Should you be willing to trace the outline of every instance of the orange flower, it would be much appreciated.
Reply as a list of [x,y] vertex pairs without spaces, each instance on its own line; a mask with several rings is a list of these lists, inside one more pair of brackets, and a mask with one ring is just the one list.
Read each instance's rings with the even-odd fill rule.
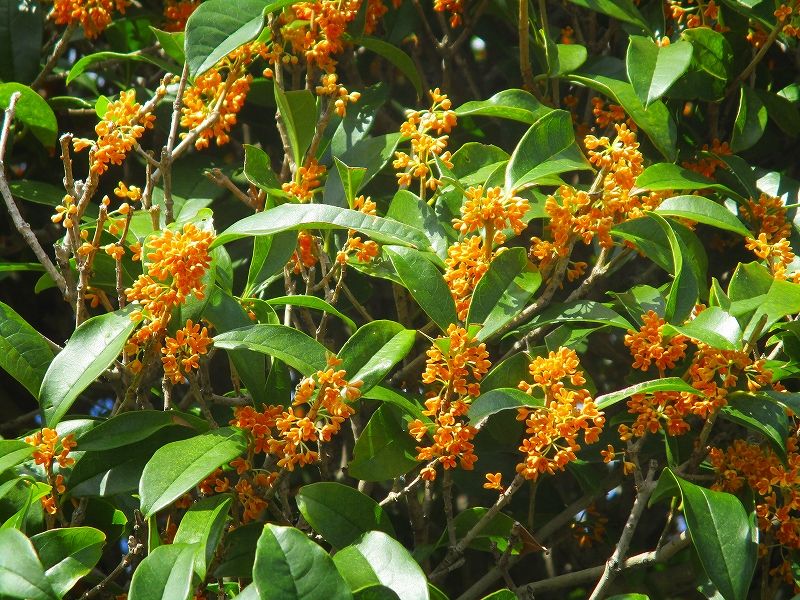
[[175,338],[167,336],[161,351],[164,356],[161,359],[165,374],[173,383],[178,384],[183,382],[185,377],[189,375],[192,369],[199,369],[199,356],[207,354],[208,348],[212,341],[208,336],[208,331],[206,327],[200,328],[200,324],[195,324],[189,319],[183,328],[177,331]]
[[[357,234],[357,230],[348,230],[348,238],[342,250],[337,253],[336,261],[342,264],[346,263],[349,254],[355,253],[356,259],[363,263],[369,262],[378,256],[379,248],[376,242],[369,240],[365,242]],[[354,199],[353,208],[362,212],[368,215],[375,216],[376,214],[377,205],[368,197],[362,195]]]
[[130,4],[130,0],[54,0],[52,16],[56,24],[61,25],[77,23],[83,27],[85,36],[90,40],[96,38],[112,22],[112,14],[115,9],[121,14],[125,13],[126,7]]
[[487,473],[485,476],[488,481],[482,485],[486,489],[494,489],[499,491],[503,491],[502,481],[502,474],[499,472],[495,473]]
[[185,30],[186,22],[191,15],[197,8],[200,4],[202,0],[166,0],[163,13],[165,20],[163,30],[171,32],[179,32]]
[[69,434],[61,440],[61,451],[56,454],[56,449],[59,443],[59,437],[57,433],[54,429],[44,428],[42,430],[31,435],[25,438],[25,442],[37,448],[32,455],[36,464],[44,466],[47,471],[51,470],[54,458],[58,463],[60,467],[65,468],[71,466],[76,461],[68,456],[72,449],[76,447],[73,434]]
[[702,150],[703,155],[695,161],[686,161],[682,163],[683,167],[701,174],[709,178],[713,178],[717,169],[722,168],[726,168],[726,164],[716,156],[723,156],[733,154],[727,142],[721,142],[717,139],[713,139],[711,146],[707,144],[703,145]]
[[313,196],[321,185],[320,178],[326,173],[326,169],[323,165],[319,165],[315,158],[308,158],[304,165],[298,168],[293,180],[282,184],[282,190],[296,198],[301,202],[308,202],[312,200]]
[[651,364],[655,364],[662,374],[664,370],[674,368],[676,362],[682,359],[685,355],[687,337],[679,334],[674,335],[668,340],[664,340],[663,329],[667,323],[652,310],[642,316],[643,325],[638,332],[629,329],[624,341],[625,345],[629,347],[631,354],[634,358],[633,368],[647,371]]
[[438,12],[450,12],[450,17],[449,21],[450,27],[455,28],[459,26],[462,22],[462,16],[464,8],[465,0],[434,0],[434,10]]
[[747,237],[744,245],[760,258],[765,261],[776,279],[787,279],[787,267],[794,261],[795,255],[790,245],[791,224],[787,217],[787,210],[780,198],[762,193],[757,201],[749,199],[741,211],[745,218],[758,233],[756,238]]
[[526,226],[521,220],[529,209],[529,202],[522,198],[506,194],[501,187],[495,187],[484,190],[483,186],[469,188],[466,192],[466,200],[461,208],[461,218],[452,219],[454,226],[462,235],[485,228],[490,242],[503,243],[502,230],[508,227],[518,236]]

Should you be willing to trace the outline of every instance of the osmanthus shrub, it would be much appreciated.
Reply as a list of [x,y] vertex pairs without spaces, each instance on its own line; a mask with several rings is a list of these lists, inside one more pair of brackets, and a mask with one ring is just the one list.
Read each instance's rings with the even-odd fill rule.
[[497,0],[140,0],[0,0],[0,192],[7,217],[0,220],[0,400],[0,598],[51,600],[64,598],[329,600],[571,598],[790,598],[800,571],[800,397],[795,379],[800,373],[800,263],[796,260],[800,81],[797,66],[800,8],[796,0],[539,0],[535,3]]

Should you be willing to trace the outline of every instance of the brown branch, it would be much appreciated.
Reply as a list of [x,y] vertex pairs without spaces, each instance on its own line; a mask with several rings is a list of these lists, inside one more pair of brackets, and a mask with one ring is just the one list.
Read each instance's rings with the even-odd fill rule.
[[30,85],[31,88],[36,89],[42,84],[54,67],[67,48],[68,44],[77,28],[77,23],[73,22],[66,27],[61,37],[56,44],[49,58],[41,71]]

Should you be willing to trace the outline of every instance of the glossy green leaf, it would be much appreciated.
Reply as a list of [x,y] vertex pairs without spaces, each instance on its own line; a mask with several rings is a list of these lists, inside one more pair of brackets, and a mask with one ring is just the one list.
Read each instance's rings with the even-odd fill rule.
[[69,527],[49,530],[32,537],[31,540],[45,569],[45,574],[58,597],[64,596],[79,580],[90,572],[101,558],[106,537],[103,532],[92,527]]
[[139,485],[140,509],[147,518],[167,506],[219,467],[233,460],[246,451],[248,440],[243,430],[227,427],[214,430],[189,439],[168,444],[155,452],[145,466]]
[[729,395],[727,404],[721,409],[720,416],[725,419],[743,426],[762,435],[770,444],[775,452],[785,460],[786,456],[786,444],[789,433],[790,424],[784,407],[768,397],[745,393],[735,393]]
[[371,481],[385,481],[407,473],[418,464],[416,448],[417,444],[402,423],[397,410],[389,404],[384,404],[375,411],[356,442],[353,453],[354,457],[348,467],[349,475],[360,480]]
[[467,318],[467,323],[482,323],[483,327],[478,333],[477,338],[484,341],[519,313],[541,284],[541,274],[528,260],[525,248],[511,248],[497,256],[491,263],[489,268],[475,287]]
[[194,545],[184,544],[170,544],[156,547],[138,566],[133,574],[128,595],[130,600],[189,600],[192,590],[193,564],[196,549]]
[[282,275],[283,268],[291,258],[297,246],[297,233],[293,231],[286,231],[272,235],[253,237],[253,254],[249,265],[247,285],[242,297],[249,297],[265,286],[276,276]]
[[698,314],[694,319],[683,325],[669,325],[665,327],[664,333],[679,333],[709,345],[714,348],[726,350],[734,350],[741,349],[742,343],[742,333],[738,321],[728,313],[719,307],[709,307]]
[[442,331],[446,331],[450,324],[458,322],[455,303],[441,272],[423,253],[413,249],[400,246],[383,247],[403,284],[425,312],[439,327]]
[[156,66],[165,71],[180,75],[183,66],[159,58],[157,55],[151,55],[140,53],[123,53],[107,51],[103,51],[86,55],[81,58],[71,67],[65,83],[69,84],[78,77],[91,69],[94,65],[103,64],[109,61],[122,62],[141,62],[150,64]]
[[370,585],[380,584],[393,590],[401,600],[429,600],[429,594],[426,577],[420,566],[406,549],[397,541],[382,531],[373,531],[363,535],[356,543],[341,550],[333,556],[336,567],[353,590]]
[[275,86],[274,90],[276,102],[289,139],[290,148],[296,165],[301,166],[314,135],[317,117],[316,101],[312,93],[307,90],[301,90],[284,92],[279,86]]
[[486,392],[477,397],[472,403],[469,410],[469,418],[472,423],[477,423],[487,417],[504,410],[514,409],[522,407],[537,407],[543,405],[542,400],[515,388],[498,388]]
[[467,102],[455,109],[456,114],[460,117],[465,116],[480,116],[502,118],[521,122],[531,125],[553,110],[538,101],[534,96],[525,90],[517,89],[509,89],[499,92],[486,100],[476,100]]
[[290,305],[318,310],[340,318],[353,332],[356,328],[354,321],[327,302],[318,297],[298,294],[291,296],[283,296],[269,299],[265,302],[271,306],[281,306]]
[[678,495],[682,498],[687,527],[698,556],[707,575],[726,600],[746,600],[757,560],[756,534],[739,499],[730,494],[709,490],[677,477],[670,469],[664,469],[650,501],[651,505],[664,498]]
[[567,171],[592,169],[581,151],[575,143],[573,126],[570,113],[562,110],[555,110],[548,113],[535,122],[520,141],[512,154],[505,172],[505,188],[509,193],[516,192],[523,188],[534,184],[547,177]]
[[641,382],[620,390],[596,397],[595,402],[599,409],[605,409],[617,403],[634,395],[641,394],[652,394],[656,392],[665,392],[669,391],[680,392],[685,392],[700,395],[698,391],[679,377],[665,377],[656,380]]
[[277,196],[284,197],[288,195],[282,189],[281,184],[272,169],[269,156],[260,148],[246,143],[244,146],[245,153],[244,162],[244,174],[248,181],[262,190]]
[[696,303],[699,292],[697,278],[692,269],[691,264],[684,260],[684,246],[679,240],[672,223],[655,213],[649,213],[648,217],[655,220],[667,238],[672,258],[672,273],[674,277],[669,289],[666,302],[665,315],[665,320],[679,322],[684,320],[689,314]]
[[691,44],[685,41],[680,41],[664,46],[659,46],[650,37],[630,36],[626,60],[626,64],[629,80],[642,104],[646,107],[655,100],[659,99],[686,70],[690,63],[693,50]]
[[396,46],[377,38],[372,37],[362,36],[352,40],[353,44],[363,47],[383,57],[391,63],[407,77],[416,90],[418,97],[423,96],[422,80],[412,59],[402,50]]
[[[515,519],[501,512],[494,515],[471,542],[468,547],[489,552],[493,543],[500,552],[506,551]],[[453,521],[453,525],[457,540],[462,539],[486,514],[489,509],[482,507],[471,507],[458,514]],[[447,546],[449,542],[446,530],[438,540],[437,547]]]
[[739,106],[733,129],[730,146],[733,152],[740,152],[753,146],[760,140],[766,128],[768,116],[768,111],[758,94],[750,87],[742,85],[740,92]]
[[340,549],[354,542],[363,534],[373,530],[382,531],[395,537],[395,532],[390,519],[383,509],[370,497],[349,486],[334,482],[319,482],[303,486],[296,496],[298,508],[306,521],[328,542],[333,546]]
[[0,367],[22,384],[34,397],[38,397],[44,375],[53,358],[53,351],[41,335],[17,313],[9,306],[0,301]]
[[56,425],[67,412],[79,395],[100,376],[113,362],[121,352],[136,324],[130,318],[131,306],[129,308],[93,317],[84,322],[72,335],[64,348],[52,361],[44,376],[39,395],[40,403],[44,411],[46,425],[50,427]]
[[693,46],[693,55],[689,70],[683,78],[674,86],[673,90],[681,91],[681,82],[684,91],[688,97],[709,100],[719,100],[725,95],[728,83],[732,75],[734,59],[734,53],[732,47],[723,34],[709,27],[685,28],[681,33],[681,37]]
[[317,341],[298,330],[281,325],[257,324],[217,335],[214,339],[215,347],[223,349],[246,349],[275,357],[296,369],[306,376],[310,376],[317,371],[326,367],[326,349]]
[[518,330],[522,332],[526,332],[542,326],[554,323],[573,322],[587,322],[627,329],[633,328],[629,321],[610,308],[599,302],[582,300],[566,304],[555,303],[534,317]]
[[588,57],[588,52],[586,47],[580,44],[574,43],[569,44],[556,44],[556,52],[557,64],[555,69],[550,73],[551,77],[556,77],[561,76],[579,69],[586,61]]
[[225,535],[218,554],[219,561],[213,573],[215,577],[252,578],[252,568],[255,556],[257,542],[262,532],[263,523],[252,522],[233,529]]
[[437,255],[442,259],[446,259],[449,243],[448,232],[440,221],[434,209],[409,190],[399,190],[392,199],[386,214],[387,217],[406,224],[424,232]]
[[164,31],[150,25],[149,29],[153,34],[166,55],[173,59],[177,63],[181,65],[185,64],[185,54],[184,50],[185,42],[185,31]]
[[0,0],[0,81],[15,81],[26,83],[33,81],[39,72],[42,47],[45,11],[45,7],[34,3],[20,5],[19,0]]
[[267,524],[259,538],[253,570],[253,579],[261,600],[271,600],[277,598],[284,600],[347,600],[352,598],[351,592],[326,552],[298,529]]
[[656,163],[647,167],[636,179],[636,186],[643,189],[653,191],[678,190],[690,190],[713,189],[732,194],[728,188],[696,172],[672,163]]
[[763,325],[764,332],[775,322],[787,315],[800,313],[800,284],[774,279],[765,267],[756,262],[745,264],[739,264],[733,274],[728,289],[731,304],[729,312],[738,319],[743,329],[743,339],[750,339],[756,327]]
[[44,568],[36,554],[33,544],[23,533],[16,529],[10,528],[2,528],[0,533],[0,596],[5,598],[23,600],[58,600],[58,596],[45,575]]
[[0,108],[8,107],[11,96],[15,93],[19,93],[20,97],[17,103],[15,117],[18,122],[29,128],[31,132],[41,144],[47,147],[53,147],[56,141],[58,126],[54,112],[44,99],[36,92],[29,87],[19,83],[11,82],[7,83],[0,83]]
[[620,21],[637,26],[649,33],[650,29],[644,17],[634,3],[630,0],[570,0],[572,3],[587,9],[604,14]]
[[385,320],[377,320],[369,323],[358,329],[350,339],[346,342],[337,354],[342,361],[338,368],[345,369],[349,381],[362,381],[361,392],[365,393],[382,381],[395,365],[405,358],[413,346],[416,336],[416,331],[406,329],[397,322]]
[[194,569],[200,579],[205,581],[207,570],[213,560],[219,543],[230,518],[229,513],[233,498],[228,495],[217,495],[200,499],[192,505],[181,519],[180,524],[174,538],[174,543],[195,545]]
[[35,447],[23,441],[17,440],[0,440],[0,473],[23,462],[29,458],[35,449]]
[[329,205],[313,204],[296,205],[292,204],[285,204],[274,208],[242,219],[217,236],[215,244],[220,245],[243,237],[275,234],[284,231],[295,231],[313,229],[355,229],[381,243],[397,244],[425,250],[431,246],[425,234],[417,229],[390,219],[367,215],[361,212]]
[[[366,168],[360,186],[364,187],[393,159],[396,148],[401,138],[399,132],[377,136],[368,136],[361,139],[340,156],[338,158],[352,168]],[[339,207],[347,207],[348,205],[342,181],[339,176],[338,170],[333,169],[328,172],[323,193],[322,203]],[[399,243],[394,241],[388,241],[385,243]]]
[[350,167],[336,157],[333,158],[342,184],[349,207],[354,209],[353,203],[362,184],[367,169],[363,167]]
[[176,425],[196,430],[202,432],[208,429],[206,421],[191,414],[173,410],[168,411],[154,410],[142,410],[122,413],[100,422],[77,439],[81,451],[102,451],[121,447],[141,441],[168,426]]

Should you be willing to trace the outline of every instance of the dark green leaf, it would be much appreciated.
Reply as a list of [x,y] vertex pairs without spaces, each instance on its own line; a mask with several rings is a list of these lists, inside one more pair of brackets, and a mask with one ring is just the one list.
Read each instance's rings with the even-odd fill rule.
[[195,545],[181,544],[171,544],[157,547],[140,563],[133,573],[128,596],[130,600],[189,600],[192,591],[193,563],[196,549]]
[[194,429],[200,432],[206,431],[208,427],[206,421],[191,414],[173,410],[166,411],[156,410],[143,410],[131,412],[122,413],[100,423],[76,439],[81,451],[101,451],[117,448],[142,441],[163,428],[173,425]]
[[83,56],[70,69],[66,82],[68,84],[87,71],[91,69],[93,65],[106,63],[108,61],[125,62],[129,61],[134,62],[142,62],[154,65],[165,71],[180,74],[182,67],[169,61],[163,60],[155,56],[139,53],[123,53],[107,51],[103,51]]
[[22,4],[17,0],[0,0],[0,81],[15,81],[25,83],[29,83],[34,80],[39,71],[45,7],[34,2]]
[[535,407],[542,406],[542,400],[532,396],[516,388],[497,388],[484,393],[474,400],[469,410],[469,418],[472,423],[478,423],[483,419],[496,413],[505,410],[514,409],[522,407]]
[[262,190],[277,196],[284,197],[288,195],[283,190],[277,176],[272,170],[269,156],[262,149],[252,145],[246,144],[244,146],[245,153],[244,162],[244,174],[248,181]]
[[289,139],[290,146],[295,164],[301,167],[306,153],[313,139],[317,116],[316,102],[312,93],[307,90],[301,90],[284,92],[279,86],[275,86],[274,90],[276,102]]
[[636,186],[643,189],[653,191],[678,190],[688,190],[713,189],[728,193],[733,193],[727,188],[700,174],[672,163],[658,163],[649,166],[636,178]]
[[343,548],[356,541],[362,534],[375,530],[382,531],[394,537],[395,533],[390,519],[381,507],[371,498],[348,486],[333,482],[321,482],[302,486],[296,497],[298,507],[305,520],[328,542],[336,548]]
[[405,429],[397,412],[390,404],[384,404],[373,414],[364,430],[359,437],[354,448],[354,458],[348,468],[349,475],[360,480],[371,481],[385,481],[409,472],[417,464],[415,447],[417,443]]
[[242,297],[248,297],[255,293],[269,282],[275,276],[282,273],[283,268],[291,258],[297,246],[297,234],[293,231],[286,231],[274,235],[254,237],[253,254],[249,267],[247,285]]
[[449,245],[448,234],[433,209],[416,195],[408,190],[399,190],[393,198],[386,214],[387,218],[393,219],[424,231],[437,255],[443,259],[447,257],[447,249]]
[[80,393],[101,376],[121,352],[130,334],[136,325],[130,318],[130,308],[101,315],[89,319],[76,329],[61,352],[54,358],[44,376],[39,396],[46,423],[49,427],[55,426],[67,412]]
[[729,395],[727,404],[721,410],[720,416],[725,419],[734,422],[760,434],[764,436],[775,452],[785,460],[786,456],[786,443],[789,433],[789,420],[783,407],[770,398],[746,393],[735,393]]
[[740,152],[749,148],[756,144],[762,136],[766,128],[768,115],[767,109],[757,93],[749,87],[741,85],[739,108],[735,121],[730,144],[732,152]]
[[594,323],[626,329],[633,329],[632,325],[625,319],[613,310],[598,302],[581,300],[567,304],[554,304],[540,313],[520,328],[520,332],[526,332],[546,324],[578,321]]
[[401,600],[429,600],[429,594],[426,577],[420,566],[400,543],[385,533],[378,531],[373,531],[363,535],[358,542],[339,551],[334,557],[336,567],[353,590],[371,585],[380,584],[393,590]]
[[334,156],[334,161],[342,184],[349,207],[354,208],[353,203],[362,184],[367,169],[363,167],[350,167]]
[[19,530],[11,528],[2,528],[0,532],[0,585],[0,596],[11,599],[26,600],[55,600],[59,598],[46,577],[43,566],[37,556],[31,541]]
[[641,394],[651,394],[657,392],[671,391],[684,392],[700,395],[698,391],[679,377],[665,377],[660,379],[638,383],[618,391],[599,396],[594,400],[599,409],[605,409],[617,403],[634,395]]
[[362,46],[386,59],[401,71],[409,80],[416,89],[418,97],[421,97],[423,93],[422,81],[413,60],[403,51],[394,45],[373,37],[362,36],[352,40],[353,44]]
[[275,357],[296,369],[306,376],[310,376],[317,371],[326,368],[326,349],[317,341],[298,330],[280,325],[256,324],[217,335],[214,339],[215,347],[223,349],[246,349]]
[[101,531],[92,527],[71,527],[60,529],[54,529],[38,534],[30,539],[33,544],[45,569],[45,574],[54,590],[59,597],[63,596],[83,577],[88,574],[101,558],[106,538],[105,534]]
[[171,503],[219,467],[226,464],[241,455],[247,448],[247,437],[241,429],[225,427],[186,440],[170,443],[156,451],[147,463],[141,477],[139,489],[141,512],[148,518]]
[[285,296],[273,298],[266,301],[270,306],[279,306],[290,305],[319,310],[340,318],[351,330],[355,331],[356,325],[351,319],[327,302],[317,297],[297,294],[299,295]]
[[415,331],[406,329],[397,322],[385,320],[377,320],[369,323],[358,329],[337,353],[343,362],[338,367],[345,370],[349,381],[362,381],[361,392],[365,393],[382,381],[395,365],[403,359],[412,348],[416,335]]
[[279,598],[283,600],[349,600],[352,595],[327,553],[298,529],[267,524],[258,542],[255,560],[253,567],[253,579],[261,599],[268,600]]
[[652,102],[660,98],[681,75],[685,72],[689,65],[692,57],[692,45],[684,40],[664,46],[659,46],[650,37],[630,36],[626,60],[627,70],[630,82],[642,104],[646,107]]
[[518,121],[532,125],[552,110],[539,102],[535,97],[528,92],[520,89],[510,89],[499,92],[487,100],[477,101],[469,101],[454,110],[459,117],[466,116],[481,116],[503,118]]
[[650,29],[646,21],[641,13],[631,0],[569,0],[574,4],[606,15],[623,22],[640,27],[646,32],[650,33]]
[[197,500],[181,519],[180,524],[174,538],[174,543],[195,545],[194,569],[200,579],[205,580],[208,566],[212,563],[219,543],[229,519],[229,512],[233,498],[228,495],[217,495]]
[[458,321],[455,303],[440,270],[433,263],[425,254],[416,250],[399,246],[383,248],[404,285],[427,315],[439,326],[442,331],[446,331],[449,325]]
[[29,458],[35,449],[35,447],[23,441],[15,440],[0,440],[0,473],[23,462]]
[[34,397],[38,397],[44,375],[53,358],[53,351],[41,335],[8,305],[0,302],[0,367],[22,384]]
[[0,107],[4,108],[8,106],[11,96],[15,93],[20,93],[20,98],[16,106],[16,119],[30,129],[31,133],[45,146],[51,147],[55,145],[58,127],[54,112],[43,98],[28,86],[13,82],[0,84]]

